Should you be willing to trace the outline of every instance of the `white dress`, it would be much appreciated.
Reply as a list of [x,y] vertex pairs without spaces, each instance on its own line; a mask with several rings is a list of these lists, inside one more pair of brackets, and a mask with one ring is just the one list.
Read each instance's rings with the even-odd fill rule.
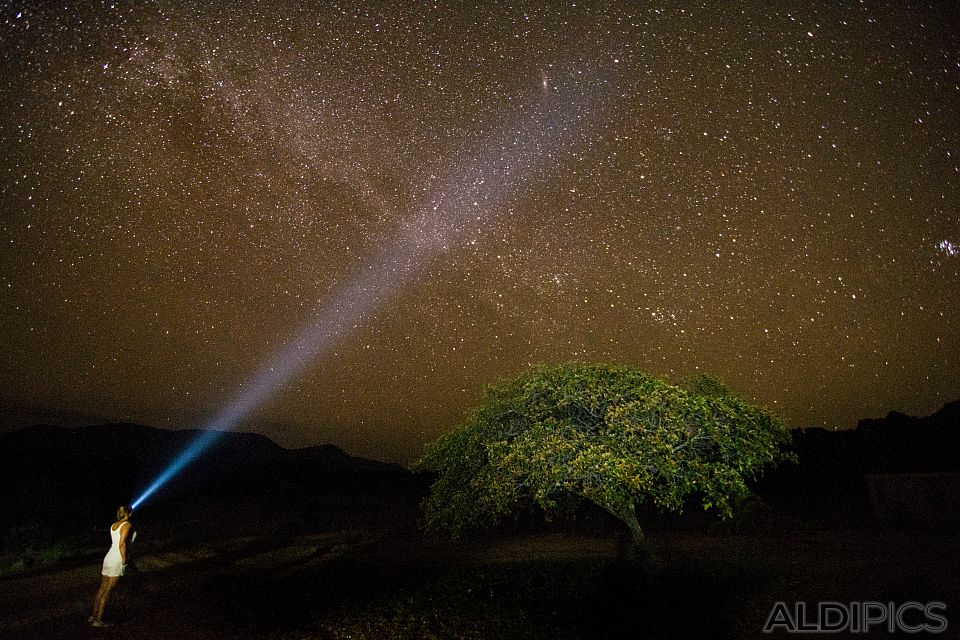
[[122,558],[119,547],[121,536],[121,530],[130,523],[124,522],[115,529],[110,529],[112,544],[105,557],[103,562],[102,575],[110,577],[120,577],[123,573],[123,569]]

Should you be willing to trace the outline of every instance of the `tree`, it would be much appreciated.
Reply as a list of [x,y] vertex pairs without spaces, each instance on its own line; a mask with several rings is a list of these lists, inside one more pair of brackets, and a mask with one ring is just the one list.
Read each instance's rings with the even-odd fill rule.
[[784,458],[780,448],[791,439],[785,425],[772,414],[737,397],[714,379],[700,376],[677,386],[632,368],[602,365],[569,364],[531,369],[515,379],[488,387],[482,403],[454,430],[430,445],[416,467],[439,473],[423,506],[426,529],[457,537],[467,530],[496,524],[526,501],[533,501],[549,515],[570,499],[591,501],[624,523],[631,533],[635,545],[642,546],[644,538],[635,507],[648,502],[663,510],[680,511],[688,494],[698,493],[705,509],[715,509],[728,518],[736,502],[749,493],[746,482],[768,464]]

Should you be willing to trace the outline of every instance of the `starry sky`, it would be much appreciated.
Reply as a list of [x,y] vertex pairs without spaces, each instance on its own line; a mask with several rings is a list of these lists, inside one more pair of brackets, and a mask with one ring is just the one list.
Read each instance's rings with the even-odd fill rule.
[[237,424],[293,447],[330,442],[358,455],[407,463],[479,401],[484,385],[539,363],[622,362],[671,379],[707,371],[796,426],[853,427],[857,419],[897,410],[921,416],[960,396],[960,28],[952,2],[508,3],[319,3],[279,2],[3,2],[0,6],[0,405],[18,410],[54,410],[165,427],[204,427],[290,351],[300,359],[246,408]]

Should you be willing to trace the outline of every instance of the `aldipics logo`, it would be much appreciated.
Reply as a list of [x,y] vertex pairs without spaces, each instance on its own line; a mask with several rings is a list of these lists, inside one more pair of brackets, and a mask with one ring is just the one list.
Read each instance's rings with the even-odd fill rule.
[[947,630],[948,621],[945,615],[946,604],[942,602],[932,602],[924,603],[913,601],[901,603],[872,601],[848,602],[823,601],[809,605],[803,602],[790,603],[776,602],[763,627],[764,634],[779,631],[790,633],[839,633],[843,632],[862,633],[875,632],[900,633],[941,633]]

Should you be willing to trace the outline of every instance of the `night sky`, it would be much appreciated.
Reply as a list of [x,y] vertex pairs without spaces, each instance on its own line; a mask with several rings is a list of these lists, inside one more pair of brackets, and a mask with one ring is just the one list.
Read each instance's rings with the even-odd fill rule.
[[[0,37],[0,329],[0,401],[5,407],[55,409],[167,427],[205,427],[291,348],[300,358],[238,425],[294,447],[331,441],[358,455],[407,462],[479,401],[484,385],[538,363],[622,362],[671,379],[708,371],[794,425],[845,428],[893,409],[924,416],[960,396],[960,28],[953,2],[912,6],[903,2],[577,3],[484,4],[225,2],[3,3]],[[288,344],[319,321],[314,337]]]

